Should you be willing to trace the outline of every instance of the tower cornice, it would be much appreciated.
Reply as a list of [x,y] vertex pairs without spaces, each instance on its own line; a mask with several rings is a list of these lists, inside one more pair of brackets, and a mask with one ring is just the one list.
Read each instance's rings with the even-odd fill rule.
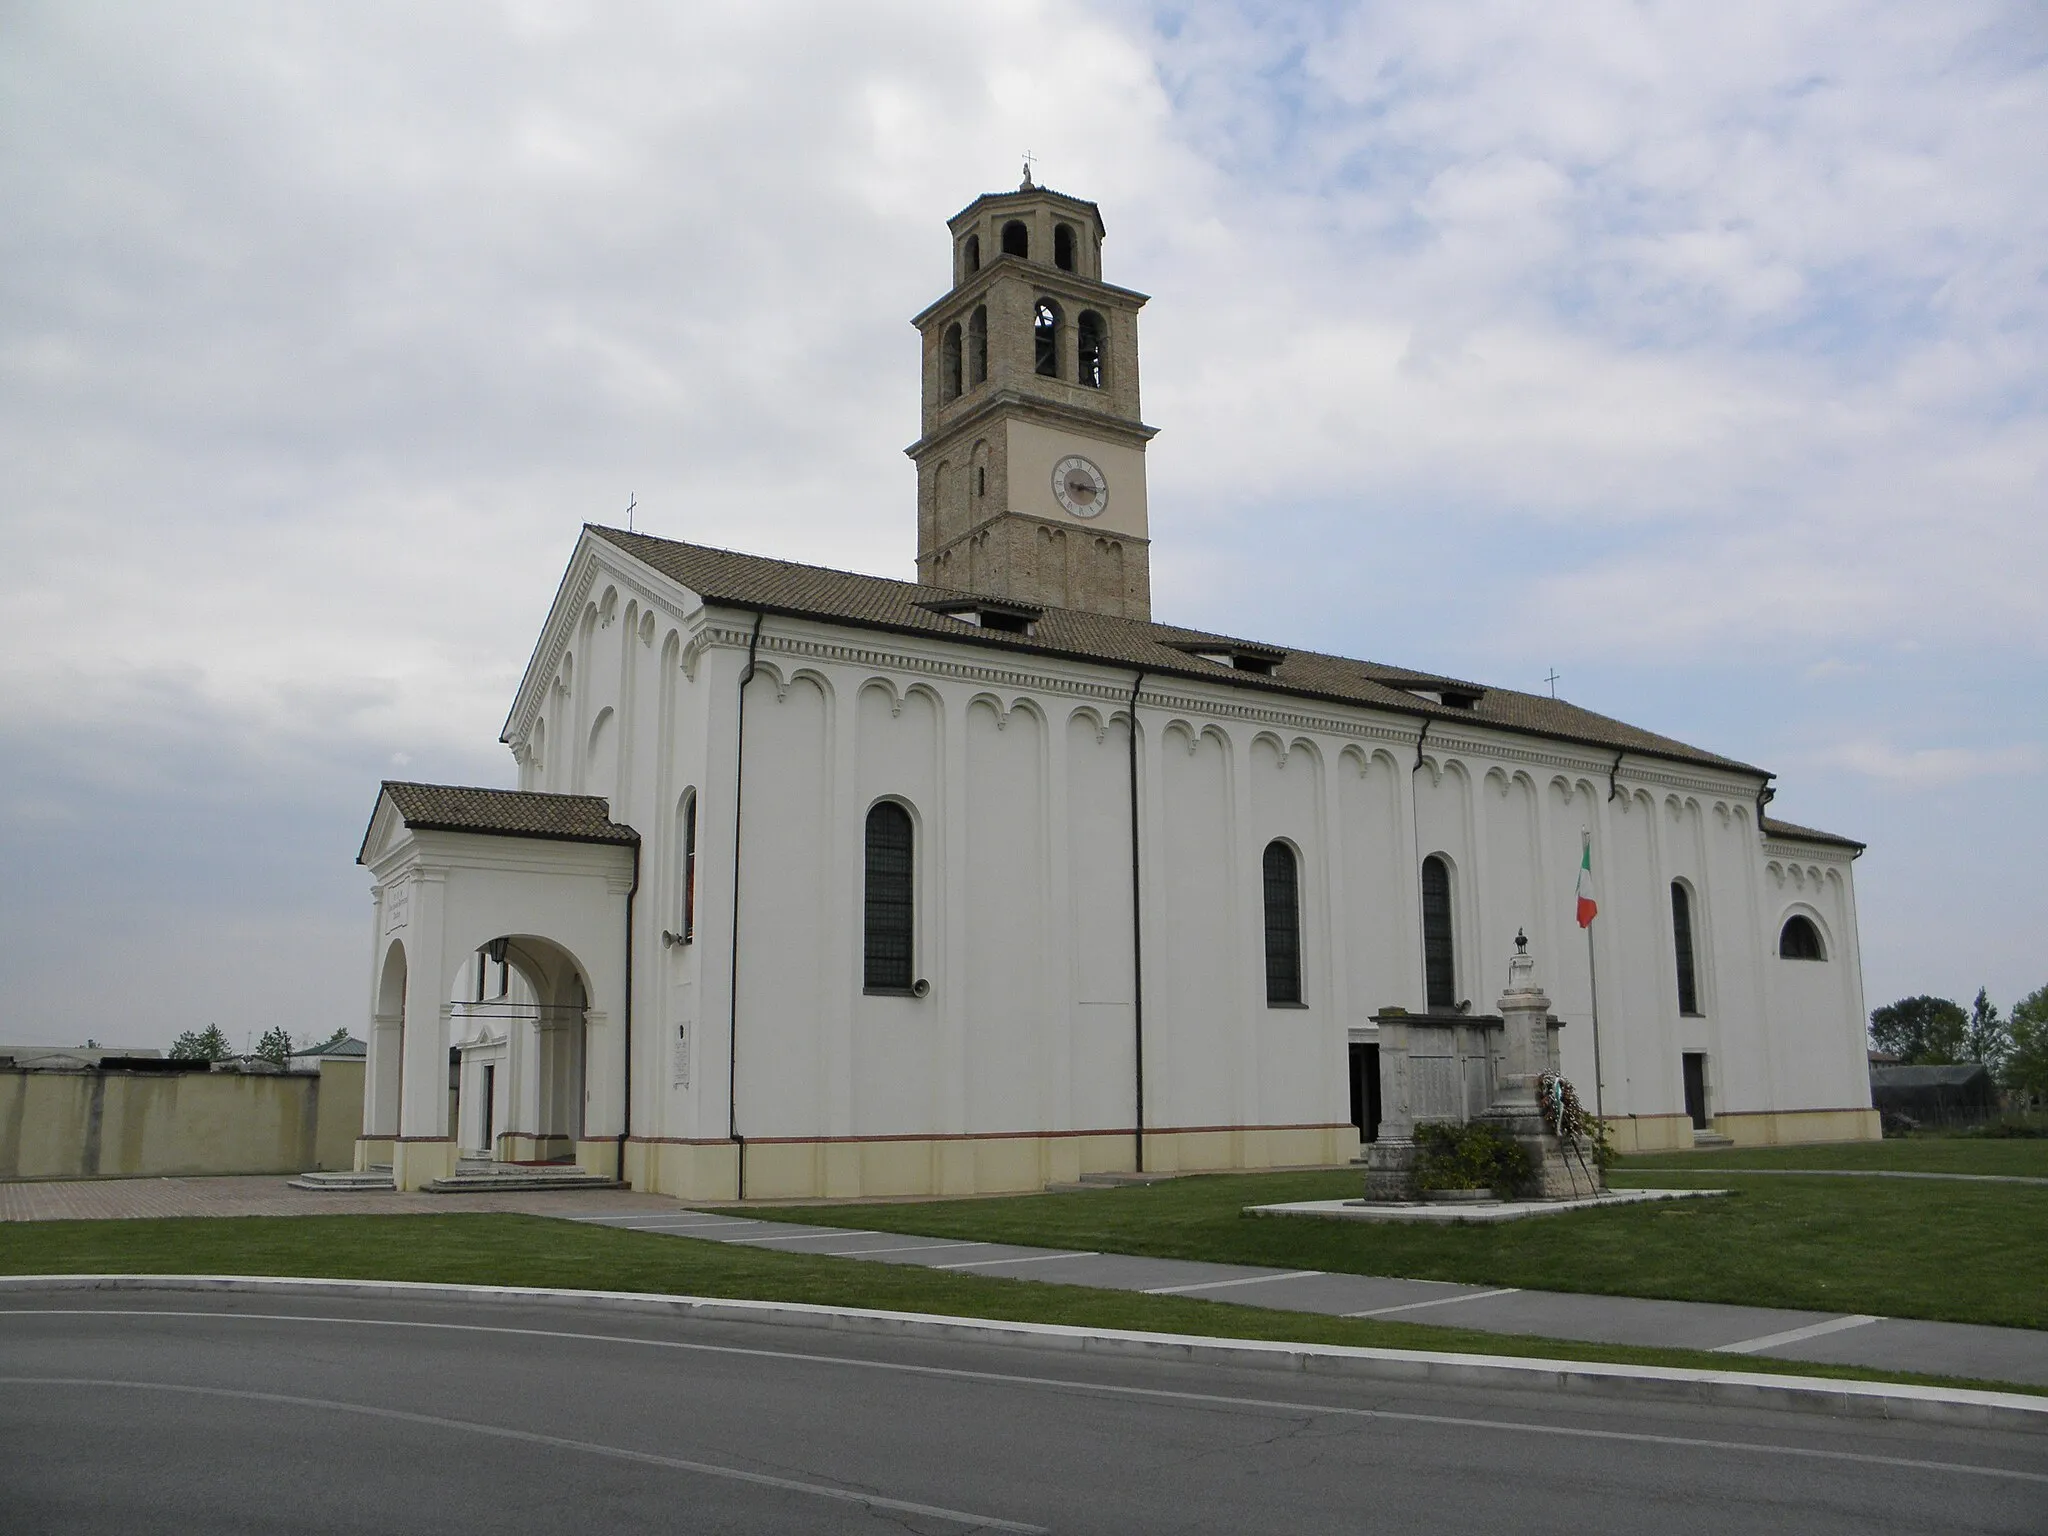
[[1136,311],[1149,302],[1150,295],[1016,256],[1002,255],[985,262],[982,268],[911,319],[913,326],[923,330],[928,322],[954,306],[969,308],[1003,277],[1025,278],[1032,287],[1048,291],[1096,297],[1105,301],[1105,306]]
[[985,431],[990,421],[1004,417],[1032,419],[1051,427],[1080,431],[1141,449],[1160,429],[1105,413],[1088,410],[1010,388],[990,390],[967,411],[903,450],[915,460],[956,438],[977,431]]

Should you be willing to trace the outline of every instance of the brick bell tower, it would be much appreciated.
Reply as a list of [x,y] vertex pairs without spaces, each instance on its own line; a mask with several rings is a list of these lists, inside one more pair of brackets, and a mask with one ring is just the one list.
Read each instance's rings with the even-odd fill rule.
[[919,581],[1021,602],[1150,619],[1145,447],[1155,430],[1140,421],[1137,316],[1148,296],[1102,282],[1100,260],[1104,226],[1096,204],[1033,185],[1028,166],[1018,191],[982,195],[950,220],[954,280],[949,293],[914,318],[923,340],[922,436],[906,451],[918,467]]

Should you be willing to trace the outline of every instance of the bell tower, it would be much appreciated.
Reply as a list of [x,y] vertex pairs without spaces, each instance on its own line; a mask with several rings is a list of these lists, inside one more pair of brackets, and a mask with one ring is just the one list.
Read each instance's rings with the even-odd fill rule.
[[914,318],[923,340],[922,437],[906,451],[918,466],[918,580],[987,596],[1140,619],[1150,619],[1145,447],[1155,430],[1140,421],[1136,315],[1148,296],[1101,281],[1100,250],[1105,228],[1096,204],[1033,185],[1028,167],[1018,191],[982,195],[950,220],[954,280],[950,292]]

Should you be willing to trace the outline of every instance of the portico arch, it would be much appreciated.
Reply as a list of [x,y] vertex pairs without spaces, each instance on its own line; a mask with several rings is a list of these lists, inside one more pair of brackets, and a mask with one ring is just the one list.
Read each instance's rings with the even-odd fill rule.
[[[459,1159],[493,1155],[524,1161],[574,1160],[592,1173],[615,1175],[625,1110],[626,936],[636,879],[638,834],[611,819],[604,798],[394,783],[386,783],[359,857],[377,879],[377,932],[387,945],[402,943],[402,970],[385,969],[378,979],[380,1019],[389,994],[402,996],[401,1029],[376,1033],[367,1075],[376,1083],[397,1077],[392,1108],[366,1109],[366,1128],[389,1135],[393,1176],[400,1188],[423,1188],[455,1172]],[[495,978],[501,956],[508,980],[501,996]],[[479,968],[487,963],[493,982],[478,987]],[[491,1091],[488,1111],[482,1096],[488,1066]],[[457,1091],[450,1093],[451,1051]]]
[[585,1120],[588,994],[582,961],[564,945],[539,934],[502,934],[477,946],[475,964],[487,967],[501,956],[510,980],[501,996],[459,977],[451,1010],[451,1049],[457,1054],[458,1086],[450,1123],[459,1158],[524,1163],[573,1162]]

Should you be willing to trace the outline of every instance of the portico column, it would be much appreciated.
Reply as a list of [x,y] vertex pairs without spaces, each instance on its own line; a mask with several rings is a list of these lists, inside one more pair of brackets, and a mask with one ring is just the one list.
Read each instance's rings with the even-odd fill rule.
[[393,1177],[399,1190],[416,1190],[454,1171],[456,1153],[448,1121],[448,1054],[452,1008],[449,976],[443,949],[446,870],[420,868],[412,876],[408,928],[408,958],[400,1071],[399,1133],[393,1149]]

